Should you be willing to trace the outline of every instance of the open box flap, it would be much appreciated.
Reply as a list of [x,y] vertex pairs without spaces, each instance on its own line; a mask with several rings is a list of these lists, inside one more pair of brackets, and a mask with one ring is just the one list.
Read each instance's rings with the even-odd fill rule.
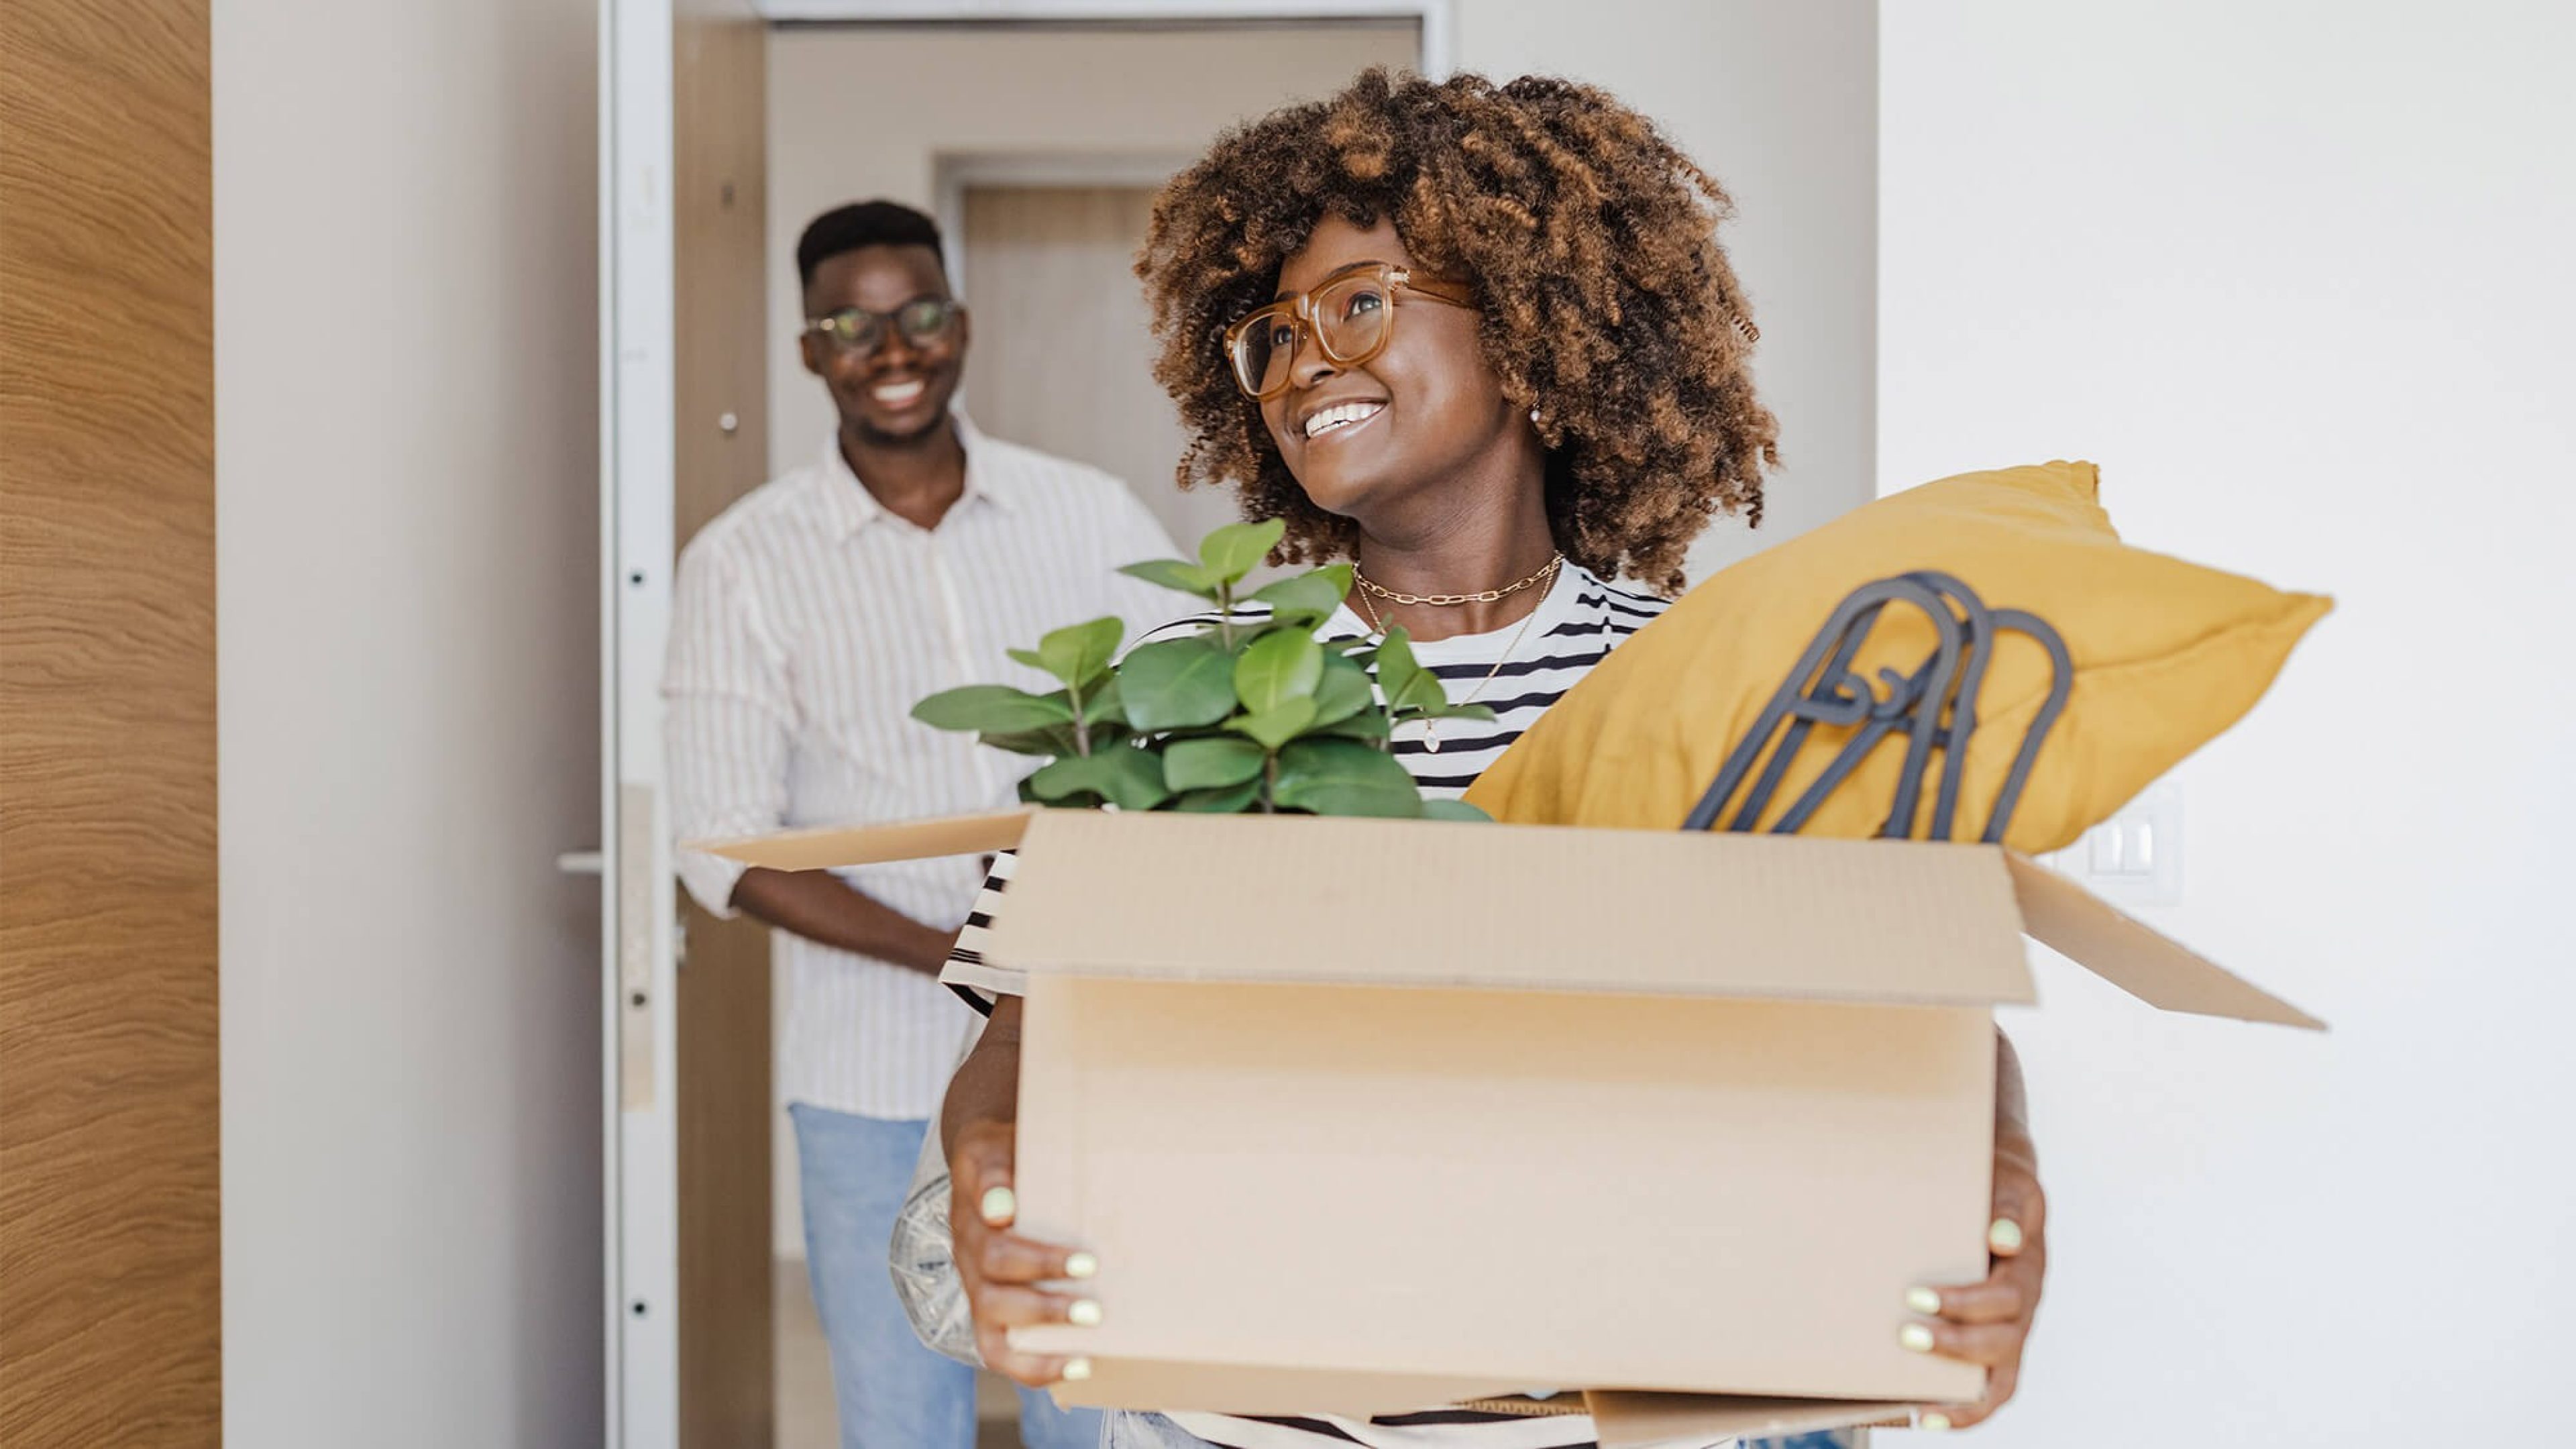
[[1584,1397],[1594,1417],[1598,1449],[1722,1449],[1740,1438],[1777,1438],[1848,1427],[1911,1424],[1914,1405],[1880,1401],[1745,1397],[1590,1390]]
[[[996,851],[1046,839],[1046,870],[1020,874],[991,955],[1025,969],[1148,978],[1512,987],[1958,1004],[2033,1001],[2031,978],[2011,935],[2021,930],[2152,1005],[2170,1010],[2322,1030],[2322,1021],[2217,966],[2035,862],[1987,846],[1298,817],[1015,810],[864,826],[822,828],[687,845],[751,864],[794,871]],[[1330,948],[1293,924],[1323,919],[1341,913]],[[1551,910],[1525,910],[1530,882],[1547,882]],[[1291,923],[1291,930],[1246,930],[1246,922]]]
[[955,855],[987,854],[1016,847],[1035,810],[1024,808],[998,812],[919,819],[876,825],[813,828],[728,840],[683,842],[682,848],[713,854],[750,865],[786,871],[826,869]]
[[986,953],[994,963],[1039,972],[1141,979],[1550,990],[1967,1005],[2034,999],[2003,853],[1990,847],[1393,820],[1048,811],[1030,821],[1009,898]]
[[2009,856],[2009,868],[2026,933],[2146,1003],[2167,1010],[2321,1030],[2326,1023],[2247,982],[2100,900],[2066,877],[2027,858]]

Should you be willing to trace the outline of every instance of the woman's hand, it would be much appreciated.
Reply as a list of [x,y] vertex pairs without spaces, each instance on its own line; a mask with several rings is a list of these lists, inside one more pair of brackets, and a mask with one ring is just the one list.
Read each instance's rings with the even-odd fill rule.
[[1091,1326],[1099,1322],[1099,1304],[1077,1292],[1055,1292],[1042,1285],[1088,1280],[1098,1269],[1090,1253],[1032,1240],[1012,1232],[1017,1210],[1014,1182],[1017,1001],[998,1013],[951,1089],[947,1133],[954,1263],[963,1283],[974,1323],[978,1353],[988,1368],[1024,1385],[1036,1388],[1089,1376],[1087,1359],[1022,1354],[1012,1351],[1006,1333],[1014,1326],[1057,1323]]
[[2018,1062],[2007,1040],[1998,1035],[1997,1108],[1988,1276],[1979,1283],[1913,1288],[1906,1304],[1918,1316],[1905,1324],[1899,1338],[1907,1348],[1976,1363],[1987,1369],[1986,1391],[1977,1402],[1924,1412],[1917,1423],[1927,1429],[1961,1429],[1984,1421],[2012,1397],[2017,1387],[2022,1357],[2040,1297],[2046,1262],[2045,1197],[2037,1178],[2035,1150],[2027,1130]]

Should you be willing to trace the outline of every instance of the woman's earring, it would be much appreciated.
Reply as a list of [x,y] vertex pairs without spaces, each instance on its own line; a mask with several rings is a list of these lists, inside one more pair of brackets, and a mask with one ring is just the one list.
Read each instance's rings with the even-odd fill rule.
[[1540,410],[1534,407],[1530,412],[1529,416],[1532,423],[1536,425],[1541,423],[1541,415]]

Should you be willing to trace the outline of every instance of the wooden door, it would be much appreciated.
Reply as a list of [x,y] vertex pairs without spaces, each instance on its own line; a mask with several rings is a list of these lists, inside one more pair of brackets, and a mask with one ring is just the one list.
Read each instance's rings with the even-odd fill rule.
[[774,1418],[769,1201],[769,992],[766,936],[750,925],[723,926],[679,904],[664,793],[659,691],[677,547],[766,475],[763,431],[750,420],[765,403],[764,305],[765,31],[749,0],[602,0],[605,46],[601,141],[603,311],[603,950],[609,1442],[621,1449],[768,1445]]
[[1091,464],[1126,480],[1187,552],[1208,531],[1240,516],[1229,490],[1179,490],[1173,478],[1184,440],[1173,404],[1152,377],[1154,342],[1133,261],[1149,222],[1152,190],[1133,186],[969,186],[963,194],[962,287],[977,322],[965,382],[966,405],[980,427],[1003,438]]
[[0,1442],[10,1446],[215,1445],[221,1432],[213,382],[209,24],[204,0],[137,6],[102,0],[8,0],[0,5]]
[[[680,1445],[685,1449],[735,1449],[772,1443],[775,1411],[771,1194],[771,1000],[768,932],[748,917],[721,923],[682,897],[676,1001]],[[740,0],[684,0],[675,19],[676,423],[673,538],[684,545],[708,520],[766,479],[765,150],[765,32]]]

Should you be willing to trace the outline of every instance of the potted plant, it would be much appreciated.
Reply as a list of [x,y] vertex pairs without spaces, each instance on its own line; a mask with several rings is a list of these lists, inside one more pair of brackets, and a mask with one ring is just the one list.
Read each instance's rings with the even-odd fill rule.
[[1424,799],[1408,772],[1387,751],[1393,728],[1418,719],[1492,719],[1484,706],[1450,704],[1437,677],[1416,662],[1403,629],[1388,630],[1382,639],[1317,637],[1351,587],[1351,566],[1331,564],[1242,594],[1241,585],[1284,535],[1276,520],[1221,528],[1203,540],[1198,561],[1160,560],[1132,565],[1121,571],[1213,604],[1208,617],[1120,653],[1127,631],[1121,620],[1106,617],[1058,630],[1010,657],[1052,676],[1063,687],[1043,695],[1000,684],[972,685],[935,694],[914,706],[913,717],[938,729],[975,733],[986,746],[1047,759],[1020,787],[1022,800],[1051,807],[1483,819],[1463,802]]

